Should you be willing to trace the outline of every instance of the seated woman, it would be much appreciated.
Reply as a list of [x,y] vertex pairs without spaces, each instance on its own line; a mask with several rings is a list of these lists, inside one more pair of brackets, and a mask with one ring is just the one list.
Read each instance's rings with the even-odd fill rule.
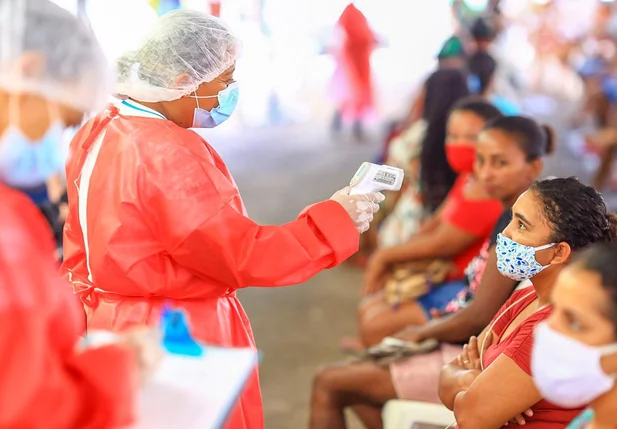
[[[433,212],[432,204],[439,205],[455,181],[456,175],[449,166],[443,149],[446,138],[446,125],[449,112],[458,101],[468,95],[468,90],[465,75],[459,70],[439,70],[430,75],[426,83],[426,89],[423,93],[423,116],[405,129],[387,150],[388,155],[386,163],[406,170],[405,184],[399,192],[387,193],[382,209],[373,222],[373,227],[361,237],[360,251],[356,255],[353,262],[364,266],[368,257],[379,246],[399,239],[392,236],[400,231],[405,241],[419,229],[424,218]],[[420,153],[423,146],[430,147],[432,151],[424,160],[424,168],[439,179],[439,184],[425,182],[423,188],[431,191],[422,196],[419,187]],[[384,218],[383,228],[376,228]],[[386,217],[393,210],[390,220]],[[424,204],[423,199],[432,203]],[[403,221],[405,226],[398,228]],[[391,221],[396,218],[402,222]]]
[[[431,310],[442,311],[447,303],[468,285],[463,277],[464,270],[481,248],[503,211],[501,203],[490,196],[473,176],[475,153],[475,140],[487,121],[500,116],[496,108],[481,99],[467,98],[460,101],[453,109],[447,123],[446,155],[451,166],[459,175],[448,197],[437,212],[417,234],[401,245],[378,249],[368,267],[364,292],[371,295],[361,302],[359,310],[359,329],[362,346],[369,346],[379,342],[386,336],[397,332],[407,326],[425,324],[431,317]],[[417,301],[402,302],[394,308],[388,301],[382,290],[390,273],[389,266],[395,263],[428,260],[433,259],[450,259],[455,267],[449,280],[455,280],[436,287]],[[355,346],[350,340],[342,345],[348,349]]]
[[471,93],[480,95],[489,101],[494,105],[505,115],[517,115],[521,114],[521,108],[517,104],[495,91],[494,84],[495,75],[498,66],[496,61],[488,52],[478,51],[469,57],[468,62],[469,75],[468,78],[469,88]]
[[[581,254],[559,277],[551,295],[553,313],[545,324],[539,325],[536,331],[532,356],[532,372],[536,386],[545,398],[555,404],[565,407],[581,407],[589,404],[589,408],[569,425],[568,429],[617,428],[617,386],[615,379],[617,372],[617,268],[617,243],[595,245]],[[613,214],[611,224],[617,223]]]
[[[338,422],[344,408],[348,406],[353,407],[369,428],[381,427],[380,411],[382,404],[394,398],[439,402],[437,387],[441,368],[461,352],[462,347],[444,343],[438,351],[405,359],[385,368],[372,362],[330,365],[321,370],[314,378],[312,406],[312,417],[317,428],[321,423],[325,428],[333,421]],[[527,118],[508,117],[499,119],[489,124],[479,136],[477,145],[478,177],[493,197],[499,198],[507,209],[504,216],[507,220],[498,232],[502,231],[511,219],[510,208],[541,172],[543,165],[542,156],[552,149],[551,142],[538,124]],[[411,341],[418,341],[431,338],[454,343],[466,342],[470,336],[480,333],[511,294],[518,283],[501,275],[497,270],[495,249],[494,245],[489,247],[485,262],[478,261],[478,266],[484,265],[485,269],[472,282],[465,295],[468,300],[455,300],[451,304],[465,307],[450,316],[439,318],[416,330],[405,330],[400,336],[412,336]],[[477,296],[474,292],[474,282],[478,283]]]
[[439,396],[443,403],[454,412],[458,428],[489,429],[499,428],[511,420],[524,418],[526,428],[562,428],[580,412],[581,408],[565,409],[546,400],[533,382],[531,374],[531,356],[534,328],[551,315],[550,298],[554,284],[574,253],[595,243],[612,242],[617,240],[617,223],[614,216],[607,213],[607,208],[600,194],[594,189],[584,185],[574,178],[538,181],[516,201],[512,209],[513,219],[497,241],[497,267],[503,275],[517,281],[531,279],[533,286],[515,292],[499,311],[491,323],[478,338],[472,337],[461,354],[442,369],[439,386]]

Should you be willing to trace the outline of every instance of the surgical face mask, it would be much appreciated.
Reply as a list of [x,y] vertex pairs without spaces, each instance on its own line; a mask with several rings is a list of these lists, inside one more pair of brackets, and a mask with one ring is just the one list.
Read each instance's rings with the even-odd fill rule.
[[545,322],[536,327],[531,364],[532,374],[537,387],[544,398],[556,405],[566,408],[577,408],[585,406],[595,399],[610,391],[615,386],[615,377],[604,373],[601,366],[601,358],[606,355],[617,353],[617,344],[613,344],[602,347],[593,347],[572,339],[550,328]]
[[469,143],[467,144],[448,144],[445,148],[447,160],[452,170],[459,174],[473,172],[475,162],[476,154],[475,148],[473,144]]
[[536,252],[542,250],[552,247],[556,244],[553,243],[538,247],[533,247],[520,244],[507,237],[500,233],[497,238],[496,252],[497,254],[497,267],[501,274],[516,281],[529,280],[551,265],[542,266],[536,259]]
[[[193,128],[213,128],[219,125],[228,119],[235,109],[238,101],[239,91],[238,85],[235,81],[215,96],[191,96],[197,100],[197,106],[194,111]],[[199,98],[218,98],[218,106],[209,111],[199,107]]]
[[48,178],[64,169],[64,160],[61,146],[64,130],[64,125],[58,122],[51,126],[44,136],[36,141],[31,140],[16,126],[10,126],[0,139],[0,180],[11,187],[24,188],[29,188],[43,185]]

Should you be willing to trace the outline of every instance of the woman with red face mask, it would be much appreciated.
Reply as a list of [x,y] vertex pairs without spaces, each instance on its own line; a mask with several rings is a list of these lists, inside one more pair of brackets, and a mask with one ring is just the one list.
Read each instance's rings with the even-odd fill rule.
[[[500,202],[489,197],[473,176],[475,157],[475,139],[488,120],[502,116],[495,107],[480,98],[464,98],[455,105],[447,121],[446,155],[449,165],[459,176],[444,202],[417,234],[403,244],[378,250],[368,267],[363,293],[368,296],[360,303],[358,318],[360,341],[343,340],[342,348],[352,350],[377,344],[386,336],[393,334],[410,325],[422,325],[444,310],[445,306],[467,285],[463,273],[471,261],[480,251],[483,244],[490,234],[503,210]],[[393,306],[390,298],[384,290],[386,282],[396,273],[395,268],[399,263],[433,261],[444,260],[452,262],[452,270],[442,283],[417,299],[402,301]]]

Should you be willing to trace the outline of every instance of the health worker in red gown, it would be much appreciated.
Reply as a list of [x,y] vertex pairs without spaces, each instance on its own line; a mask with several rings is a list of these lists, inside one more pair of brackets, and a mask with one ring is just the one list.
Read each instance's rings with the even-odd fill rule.
[[67,126],[80,124],[84,113],[104,105],[108,65],[91,31],[68,12],[48,0],[0,0],[0,175],[0,279],[0,428],[92,429],[110,429],[124,427],[133,421],[138,370],[136,349],[118,345],[94,348],[80,345],[80,335],[84,332],[85,322],[83,307],[71,292],[70,287],[59,275],[52,232],[43,216],[27,196],[6,186],[4,180],[29,169],[33,171],[44,167],[57,150],[58,135]]
[[[239,191],[223,160],[205,140],[189,128],[213,128],[231,116],[238,98],[238,87],[233,78],[238,42],[221,20],[198,11],[179,10],[163,15],[138,49],[122,56],[116,65],[119,74],[116,91],[123,100],[106,109],[82,127],[72,142],[72,158],[66,167],[69,186],[69,212],[64,233],[65,255],[63,269],[84,303],[88,319],[88,328],[120,330],[135,324],[157,325],[164,304],[183,309],[189,317],[192,333],[200,342],[225,346],[256,348],[250,324],[236,294],[237,288],[282,286],[300,283],[327,268],[334,267],[357,251],[360,232],[367,230],[382,194],[348,195],[349,189],[337,192],[331,199],[308,207],[295,220],[281,226],[262,226],[248,218]],[[261,394],[256,370],[229,420],[228,429],[263,429]]]
[[354,4],[350,3],[344,10],[338,20],[335,29],[335,41],[336,45],[333,52],[336,63],[336,67],[332,82],[332,92],[336,100],[337,108],[332,126],[338,130],[343,123],[352,123],[355,137],[359,139],[363,137],[362,123],[372,111],[374,104],[374,98],[370,60],[372,52],[376,48],[378,41],[365,16]]

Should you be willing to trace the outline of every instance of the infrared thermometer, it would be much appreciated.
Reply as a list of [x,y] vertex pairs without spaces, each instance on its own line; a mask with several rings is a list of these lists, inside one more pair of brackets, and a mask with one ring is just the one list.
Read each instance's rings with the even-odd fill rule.
[[401,189],[404,176],[404,172],[402,169],[386,165],[379,165],[372,163],[364,162],[357,171],[350,182],[350,195],[355,195],[386,191],[397,191]]

